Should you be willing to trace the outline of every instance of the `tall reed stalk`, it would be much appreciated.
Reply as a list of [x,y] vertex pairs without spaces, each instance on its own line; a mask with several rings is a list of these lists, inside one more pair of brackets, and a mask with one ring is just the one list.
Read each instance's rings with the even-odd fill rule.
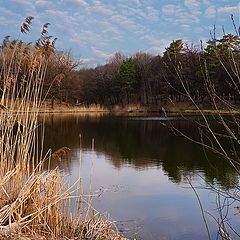
[[[39,139],[39,131],[44,134],[44,122],[39,123],[38,116],[43,97],[42,95],[44,79],[46,74],[49,58],[54,50],[55,39],[53,40],[48,35],[48,24],[44,24],[40,39],[36,42],[35,47],[25,44],[18,40],[10,41],[7,36],[4,40],[0,52],[0,82],[1,86],[0,99],[0,209],[0,239],[34,239],[38,238],[43,239],[124,239],[117,232],[112,222],[104,219],[93,210],[93,214],[85,215],[89,212],[89,208],[93,209],[82,192],[80,183],[70,186],[65,182],[62,174],[58,169],[43,171],[43,165],[50,159],[50,155],[42,157],[43,143]],[[21,27],[22,33],[27,33],[30,29],[32,23],[33,17],[27,17]],[[71,203],[74,199],[76,206],[78,213],[71,213]],[[87,207],[87,211],[83,206],[83,201]],[[82,193],[78,196],[76,193]]]

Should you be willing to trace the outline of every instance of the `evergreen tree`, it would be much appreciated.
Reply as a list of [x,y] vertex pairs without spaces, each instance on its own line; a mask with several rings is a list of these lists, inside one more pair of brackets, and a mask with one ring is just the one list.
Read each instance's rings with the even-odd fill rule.
[[127,58],[129,59],[124,60],[120,68],[119,74],[118,74],[117,78],[117,82],[121,93],[127,97],[127,103],[131,102],[130,101],[130,95],[134,87],[135,81],[135,70],[136,72],[135,61],[131,58]]

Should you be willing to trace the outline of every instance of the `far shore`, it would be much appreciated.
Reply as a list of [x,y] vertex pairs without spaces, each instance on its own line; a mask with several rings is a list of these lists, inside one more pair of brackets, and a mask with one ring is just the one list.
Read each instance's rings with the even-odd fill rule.
[[[192,105],[188,103],[178,103],[174,104],[170,103],[163,107],[161,106],[153,106],[149,105],[149,106],[137,104],[129,104],[125,106],[120,106],[118,105],[106,107],[98,104],[84,105],[77,105],[65,103],[55,103],[54,106],[50,105],[49,102],[45,102],[40,108],[35,111],[31,108],[31,113],[37,112],[41,114],[86,114],[97,114],[128,115],[147,115],[158,114],[165,115],[169,114],[174,115],[201,115],[199,114],[214,115],[220,114],[227,115],[236,115],[240,114],[240,110],[239,106],[236,106],[236,109],[231,111],[224,109],[218,108],[220,109],[214,109],[212,106],[204,107],[200,110],[197,109]],[[25,113],[28,112],[16,108],[16,113]],[[2,109],[2,112],[6,113],[9,111],[6,109]]]

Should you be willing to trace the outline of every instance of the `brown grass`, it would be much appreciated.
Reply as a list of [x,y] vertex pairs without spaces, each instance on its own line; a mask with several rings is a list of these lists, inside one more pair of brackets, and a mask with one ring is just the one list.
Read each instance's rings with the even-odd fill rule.
[[[44,79],[47,69],[48,59],[53,49],[53,43],[46,37],[48,25],[45,24],[41,36],[41,41],[38,41],[35,48],[29,48],[18,41],[10,42],[6,40],[0,51],[0,60],[2,61],[0,67],[0,81],[2,92],[0,103],[0,225],[0,239],[120,239],[124,239],[118,232],[113,222],[109,221],[94,210],[91,204],[91,198],[84,195],[80,183],[80,178],[72,187],[66,182],[62,173],[58,168],[51,170],[47,170],[43,171],[43,166],[51,159],[51,155],[43,156],[42,153],[44,142],[39,142],[39,134],[44,135],[44,120],[39,123],[38,116],[42,103],[42,91]],[[28,17],[23,24],[21,29],[23,33],[29,31],[33,18]],[[53,154],[52,157],[60,157],[67,153],[68,149],[64,148]]]

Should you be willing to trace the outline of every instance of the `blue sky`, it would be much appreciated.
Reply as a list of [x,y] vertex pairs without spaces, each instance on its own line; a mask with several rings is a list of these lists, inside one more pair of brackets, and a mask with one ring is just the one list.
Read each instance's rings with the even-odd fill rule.
[[240,5],[239,0],[164,0],[53,0],[0,0],[0,35],[1,39],[5,36],[10,35],[12,39],[19,37],[19,27],[25,17],[30,15],[35,17],[33,24],[31,33],[27,36],[20,36],[20,38],[29,41],[37,40],[42,24],[47,22],[51,23],[49,30],[50,34],[58,38],[56,46],[61,50],[66,49],[71,49],[73,55],[77,58],[81,58],[86,67],[104,63],[116,52],[120,51],[124,54],[129,55],[139,51],[148,52],[155,55],[162,53],[172,40],[177,39],[181,39],[198,44],[200,39],[204,41],[210,38],[210,31],[215,23],[217,27],[217,33],[221,34],[223,25],[226,32],[233,31],[230,15],[234,14],[236,22],[239,25]]

